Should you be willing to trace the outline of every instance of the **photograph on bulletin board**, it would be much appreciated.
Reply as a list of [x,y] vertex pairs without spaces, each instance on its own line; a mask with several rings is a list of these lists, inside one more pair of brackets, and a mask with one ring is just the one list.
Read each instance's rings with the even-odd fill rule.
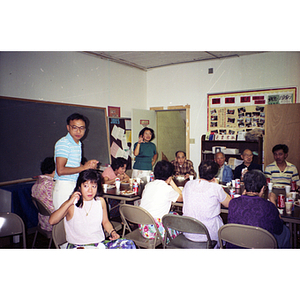
[[208,94],[208,113],[207,128],[209,133],[217,135],[237,136],[243,132],[247,132],[256,129],[260,129],[263,135],[264,133],[265,119],[265,114],[264,110],[266,105],[296,103],[296,88],[285,88],[283,89],[277,89],[263,90],[249,91],[226,93]]

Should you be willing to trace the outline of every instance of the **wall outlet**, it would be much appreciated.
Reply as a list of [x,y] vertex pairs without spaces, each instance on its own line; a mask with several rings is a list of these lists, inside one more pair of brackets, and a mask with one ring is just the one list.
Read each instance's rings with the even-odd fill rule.
[[195,139],[193,138],[190,139],[190,144],[195,144]]

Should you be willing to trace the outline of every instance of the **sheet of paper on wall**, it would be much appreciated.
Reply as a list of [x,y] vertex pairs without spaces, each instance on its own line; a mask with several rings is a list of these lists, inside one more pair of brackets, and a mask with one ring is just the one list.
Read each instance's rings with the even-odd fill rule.
[[111,134],[116,140],[119,139],[121,140],[124,134],[124,129],[121,128],[116,126],[115,124],[112,130]]
[[120,157],[124,157],[122,158],[128,159],[128,151],[125,151],[114,142],[113,142],[110,149],[111,153],[111,155],[115,158]]
[[246,132],[244,131],[238,131],[237,138],[238,141],[245,141],[246,139],[245,138]]
[[131,120],[125,120],[125,129],[127,130],[131,130]]
[[122,146],[123,150],[128,149],[129,148],[127,144],[127,139],[125,134],[123,134],[121,141],[122,142]]

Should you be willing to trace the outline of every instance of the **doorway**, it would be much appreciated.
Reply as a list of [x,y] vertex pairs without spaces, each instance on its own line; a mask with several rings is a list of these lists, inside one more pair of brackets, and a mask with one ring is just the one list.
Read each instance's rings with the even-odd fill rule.
[[158,160],[161,160],[164,153],[165,157],[164,158],[170,161],[175,158],[175,152],[180,150],[186,152],[186,157],[189,159],[190,150],[189,152],[190,135],[190,108],[189,104],[184,106],[170,106],[166,108],[158,107],[152,107],[149,109],[156,112],[157,144],[157,150],[159,155]]
[[156,137],[153,141],[157,145],[158,160],[162,160],[162,152],[170,162],[175,158],[175,151],[181,150],[186,152],[186,156],[189,160],[190,149],[189,151],[190,135],[190,108],[189,104],[184,106],[153,107],[149,110],[133,109],[132,112],[132,139],[133,137],[132,146],[137,141],[139,132],[143,127],[147,126],[154,129]]

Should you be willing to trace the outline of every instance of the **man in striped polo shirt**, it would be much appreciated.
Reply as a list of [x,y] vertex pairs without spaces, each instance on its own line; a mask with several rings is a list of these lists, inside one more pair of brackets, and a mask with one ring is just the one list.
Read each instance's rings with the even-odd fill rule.
[[292,181],[299,181],[299,175],[296,166],[291,163],[286,161],[288,154],[289,149],[287,145],[283,144],[279,144],[274,146],[272,150],[274,157],[275,161],[268,165],[265,169],[265,174],[267,178],[269,178],[273,185],[290,185]]
[[53,192],[53,204],[55,209],[58,209],[62,203],[66,201],[70,196],[75,188],[76,182],[80,172],[87,169],[96,169],[98,161],[94,160],[87,161],[84,165],[81,164],[82,156],[82,149],[81,138],[85,135],[86,127],[86,119],[82,114],[74,113],[67,118],[67,126],[68,134],[56,142],[55,147],[54,157],[56,165],[54,180],[55,180],[55,184]]
[[[265,169],[265,174],[268,179],[269,177],[271,182],[275,185],[279,186],[290,185],[292,181],[299,181],[299,175],[296,166],[286,161],[288,154],[289,149],[287,145],[283,144],[279,144],[274,146],[272,150],[274,157],[275,161],[268,165]],[[277,200],[276,193],[270,192],[268,196],[270,201],[276,205],[276,198]]]

